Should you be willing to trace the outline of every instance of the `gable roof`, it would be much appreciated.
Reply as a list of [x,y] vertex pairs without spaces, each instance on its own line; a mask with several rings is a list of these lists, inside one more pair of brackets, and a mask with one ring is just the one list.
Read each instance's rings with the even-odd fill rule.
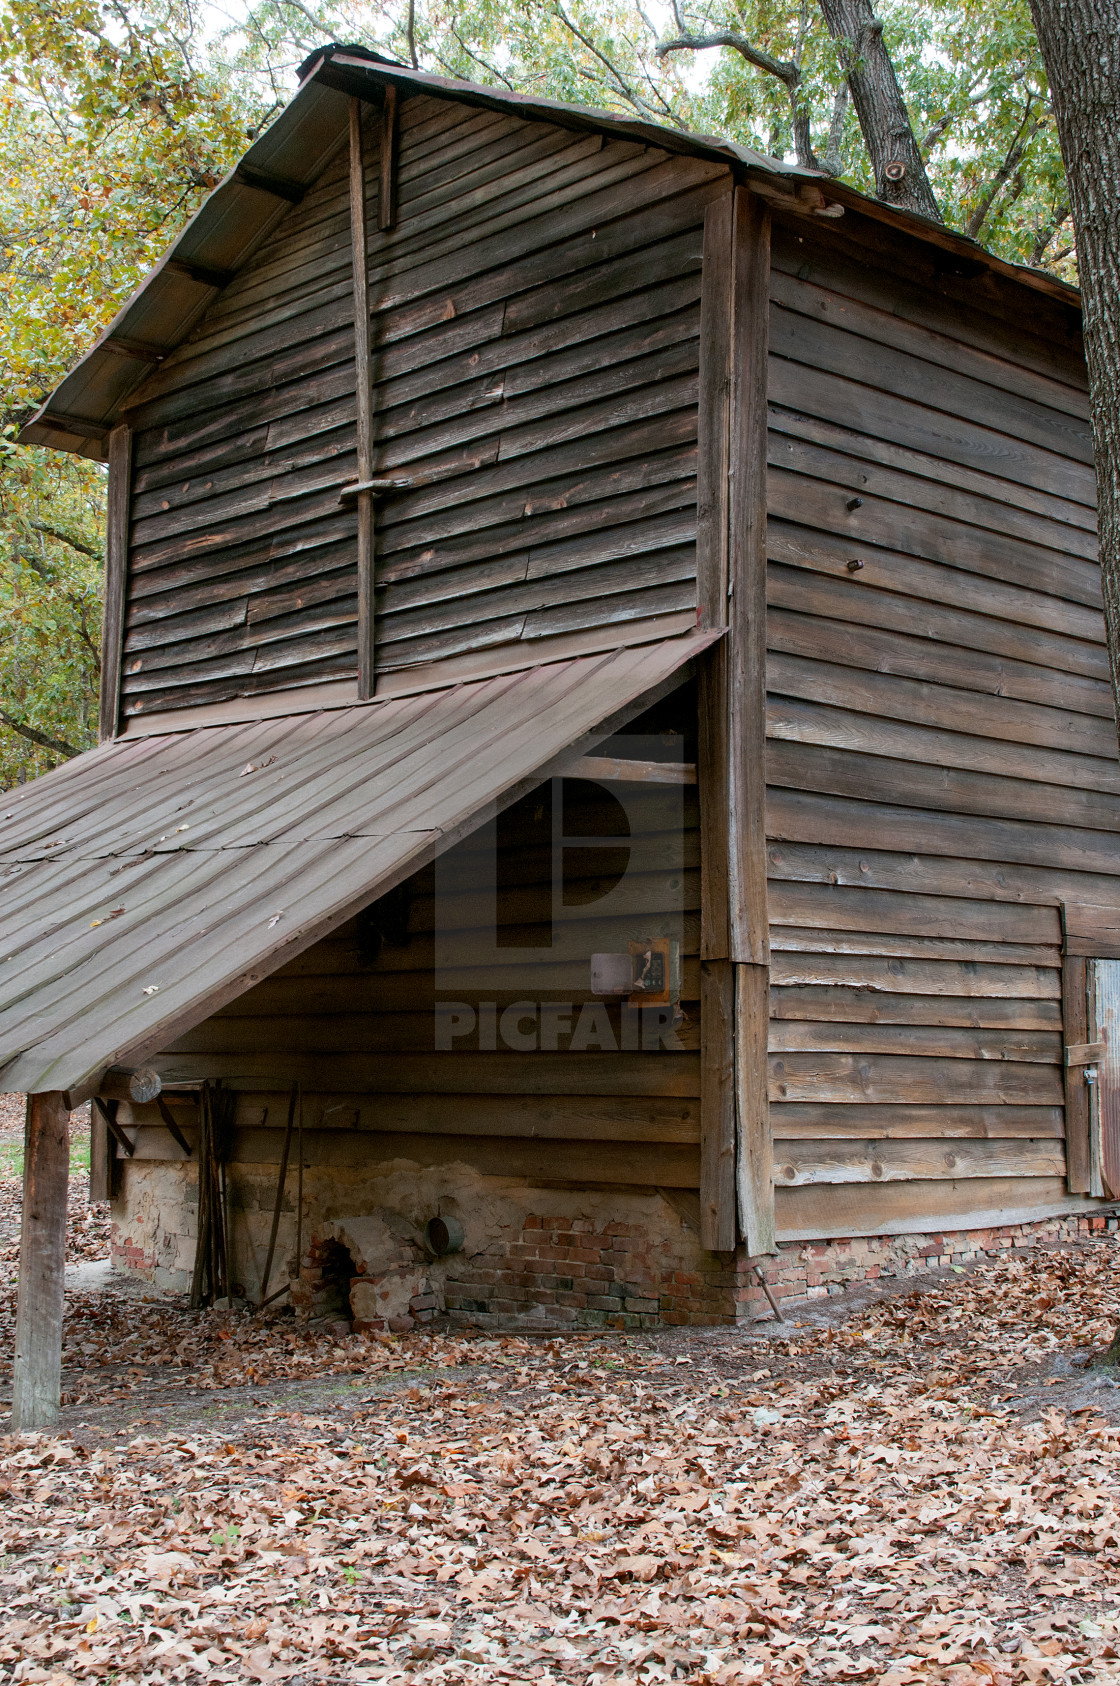
[[21,431],[19,441],[69,450],[104,461],[107,435],[151,367],[182,343],[220,290],[247,261],[289,207],[303,196],[347,138],[349,96],[379,102],[385,84],[541,122],[643,142],[672,152],[726,163],[737,174],[797,210],[799,189],[808,185],[826,186],[829,200],[889,224],[950,255],[966,275],[986,270],[1079,309],[1079,292],[1050,275],[994,256],[968,237],[863,194],[821,173],[787,165],[722,138],[687,133],[643,120],[415,71],[358,46],[326,46],[304,62],[297,94],[216,189],[91,348]]

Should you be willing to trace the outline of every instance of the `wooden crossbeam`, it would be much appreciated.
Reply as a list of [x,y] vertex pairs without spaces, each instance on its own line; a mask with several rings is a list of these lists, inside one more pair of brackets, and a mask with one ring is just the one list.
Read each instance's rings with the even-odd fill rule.
[[215,267],[176,257],[167,258],[163,266],[165,271],[183,276],[201,285],[220,290],[229,284],[233,277],[234,271]]
[[306,194],[307,189],[305,185],[286,178],[273,175],[243,163],[237,166],[234,173],[235,179],[243,185],[268,194],[292,204],[298,204]]

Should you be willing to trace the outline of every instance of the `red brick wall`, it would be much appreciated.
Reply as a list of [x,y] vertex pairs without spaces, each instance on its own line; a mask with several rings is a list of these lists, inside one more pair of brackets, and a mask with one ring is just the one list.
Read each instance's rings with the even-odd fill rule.
[[[652,1237],[638,1225],[614,1222],[597,1229],[591,1220],[533,1214],[526,1219],[518,1241],[474,1257],[454,1261],[446,1282],[446,1310],[456,1323],[498,1323],[533,1315],[542,1323],[629,1328],[730,1324],[768,1314],[768,1304],[741,1248],[734,1256],[702,1253],[690,1232],[682,1229],[680,1241]],[[848,1284],[971,1262],[1015,1247],[1086,1236],[1117,1226],[1117,1218],[1072,1216],[1001,1228],[921,1236],[890,1236],[781,1244],[777,1255],[760,1262],[776,1300],[818,1299],[840,1294]]]

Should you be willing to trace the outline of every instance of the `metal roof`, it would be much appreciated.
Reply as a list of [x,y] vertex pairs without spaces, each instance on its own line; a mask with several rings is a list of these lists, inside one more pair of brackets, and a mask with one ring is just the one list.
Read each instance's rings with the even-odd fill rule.
[[647,645],[561,661],[436,691],[291,717],[108,742],[4,798],[0,819],[0,881],[3,885],[3,948],[0,963],[0,1088],[34,1092],[68,1090],[76,1105],[109,1066],[142,1061],[295,956],[620,724],[680,679],[682,667],[720,635],[694,632]]
[[966,236],[862,194],[822,173],[789,166],[719,137],[690,134],[647,121],[415,71],[360,47],[326,46],[301,66],[301,85],[292,100],[199,209],[189,224],[88,352],[20,432],[20,442],[50,445],[103,461],[106,436],[151,368],[185,339],[216,294],[247,261],[280,217],[311,186],[348,135],[348,96],[379,100],[385,83],[538,121],[642,141],[674,152],[720,160],[756,181],[783,185],[795,207],[799,184],[826,182],[830,199],[886,222],[965,261],[971,274],[985,268],[1078,308],[1078,291],[1044,273],[1000,259]]

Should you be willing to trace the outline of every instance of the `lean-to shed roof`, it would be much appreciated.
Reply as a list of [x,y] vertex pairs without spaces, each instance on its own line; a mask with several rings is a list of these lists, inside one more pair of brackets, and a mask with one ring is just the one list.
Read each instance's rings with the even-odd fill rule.
[[726,162],[737,174],[795,197],[806,182],[826,186],[829,200],[893,225],[946,253],[969,275],[987,270],[1078,307],[1079,293],[1046,273],[1004,261],[966,237],[916,215],[895,209],[819,173],[788,166],[721,138],[686,133],[646,121],[415,71],[357,47],[327,46],[306,60],[298,92],[209,198],[95,344],[20,432],[21,442],[50,445],[102,460],[107,434],[150,368],[185,339],[218,292],[250,257],[285,211],[310,188],[348,133],[348,97],[353,94],[377,101],[387,80],[403,88],[543,122],[635,140],[671,151]]
[[108,1066],[142,1061],[332,930],[678,681],[682,667],[720,635],[692,632],[660,642],[557,662],[436,691],[288,717],[111,741],[0,800],[0,882],[3,886],[3,950],[0,957],[0,1088],[31,1091],[68,1090],[76,1104]]

